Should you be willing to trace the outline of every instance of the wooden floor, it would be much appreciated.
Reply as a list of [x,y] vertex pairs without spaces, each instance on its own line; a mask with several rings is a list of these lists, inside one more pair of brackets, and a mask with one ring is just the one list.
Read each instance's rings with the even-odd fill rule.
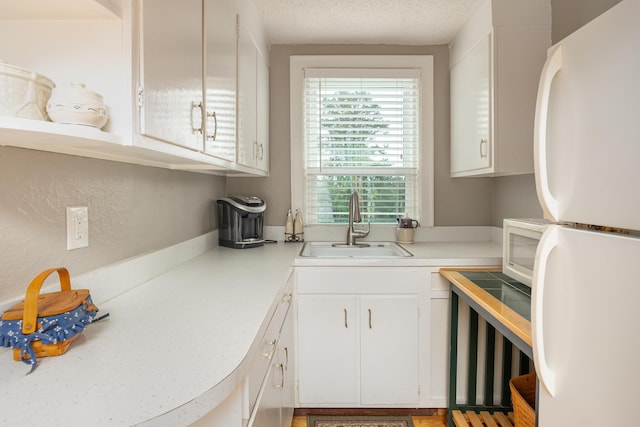
[[[435,415],[433,416],[413,416],[412,419],[415,427],[446,427],[446,417],[443,415]],[[292,427],[307,427],[306,416],[294,416],[292,424]]]

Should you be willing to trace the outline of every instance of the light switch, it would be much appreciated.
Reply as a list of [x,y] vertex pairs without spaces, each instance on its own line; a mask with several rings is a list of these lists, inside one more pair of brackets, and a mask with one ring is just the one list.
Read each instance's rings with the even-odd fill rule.
[[71,250],[88,246],[88,207],[66,207],[67,231],[67,250]]

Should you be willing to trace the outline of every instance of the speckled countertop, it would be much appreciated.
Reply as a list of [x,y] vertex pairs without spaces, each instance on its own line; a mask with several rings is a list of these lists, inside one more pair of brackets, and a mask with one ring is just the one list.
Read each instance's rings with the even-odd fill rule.
[[[265,319],[274,308],[294,266],[318,265],[298,257],[301,245],[280,243],[242,251],[216,247],[100,305],[101,312],[110,312],[110,317],[90,326],[62,357],[41,358],[39,367],[33,374],[27,375],[28,365],[13,361],[9,349],[0,351],[0,425],[110,425],[159,424],[186,425],[201,416],[227,397],[243,381],[250,358],[257,350],[257,338],[266,326]],[[501,245],[495,242],[448,243],[434,242],[406,245],[415,256],[401,261],[386,261],[385,265],[439,266],[500,265]],[[357,265],[370,265],[369,260]]]

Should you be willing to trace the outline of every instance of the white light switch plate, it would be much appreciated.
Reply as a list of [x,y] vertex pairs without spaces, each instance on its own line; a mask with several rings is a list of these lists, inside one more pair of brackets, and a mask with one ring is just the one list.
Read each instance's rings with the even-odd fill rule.
[[67,250],[71,250],[88,246],[88,207],[66,207],[67,231]]

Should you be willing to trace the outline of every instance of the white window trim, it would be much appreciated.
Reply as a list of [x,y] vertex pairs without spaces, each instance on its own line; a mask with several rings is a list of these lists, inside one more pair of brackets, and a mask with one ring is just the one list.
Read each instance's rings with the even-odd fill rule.
[[[392,63],[394,68],[419,68],[421,72],[421,94],[420,98],[421,114],[420,137],[421,144],[420,151],[421,210],[420,226],[433,226],[434,222],[434,98],[433,71],[433,56],[429,55],[291,55],[290,60],[290,140],[291,162],[291,209],[303,209],[304,205],[305,190],[304,173],[304,155],[303,100],[304,76],[304,68],[389,68]],[[334,226],[344,228],[344,224]]]

